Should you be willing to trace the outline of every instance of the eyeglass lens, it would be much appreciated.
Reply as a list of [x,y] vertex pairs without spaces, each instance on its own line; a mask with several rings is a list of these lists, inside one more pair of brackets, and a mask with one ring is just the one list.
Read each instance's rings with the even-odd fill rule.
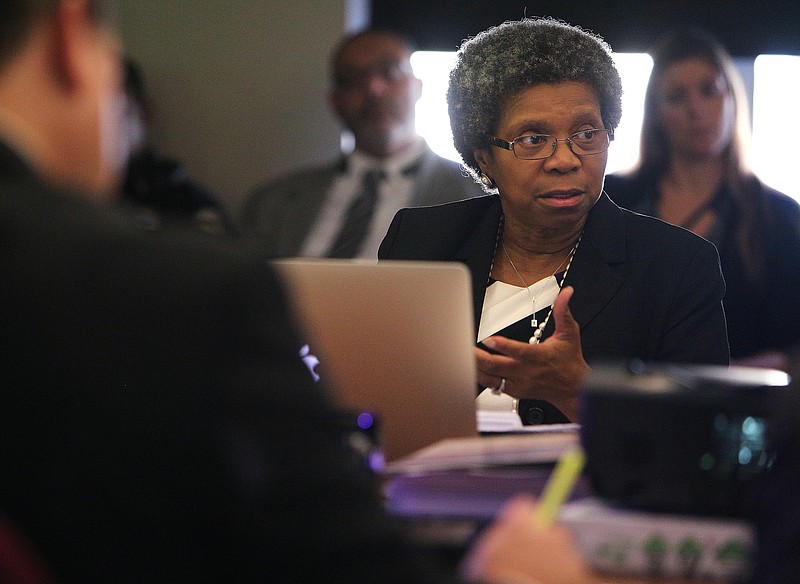
[[348,68],[337,71],[335,78],[336,85],[341,89],[350,89],[365,86],[373,76],[377,76],[387,83],[393,83],[398,81],[402,78],[411,73],[410,63],[405,62],[391,61],[386,61],[367,68]]
[[609,147],[610,135],[608,130],[592,129],[578,132],[566,138],[560,139],[550,135],[540,134],[521,136],[517,138],[512,142],[514,153],[518,158],[527,159],[546,158],[553,154],[559,141],[564,141],[576,155],[587,155],[596,154],[604,151]]

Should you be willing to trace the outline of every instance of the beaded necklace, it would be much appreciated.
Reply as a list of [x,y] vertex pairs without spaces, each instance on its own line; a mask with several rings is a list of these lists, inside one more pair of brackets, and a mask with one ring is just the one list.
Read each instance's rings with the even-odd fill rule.
[[[503,218],[501,217],[496,243],[489,274],[490,276],[493,269],[494,260],[497,250],[498,245],[502,247],[505,256],[517,276],[525,289],[531,300],[532,312],[531,324],[533,331],[532,335],[529,340],[529,344],[537,344],[541,341],[544,330],[553,312],[553,305],[551,304],[548,313],[541,323],[537,322],[535,306],[535,298],[545,287],[549,278],[546,278],[536,295],[532,292],[508,253],[501,239],[501,235],[503,226]],[[555,276],[566,261],[566,266],[561,281],[557,283],[559,290],[562,288],[581,240],[583,234],[582,232],[566,258],[559,265],[551,277]]]

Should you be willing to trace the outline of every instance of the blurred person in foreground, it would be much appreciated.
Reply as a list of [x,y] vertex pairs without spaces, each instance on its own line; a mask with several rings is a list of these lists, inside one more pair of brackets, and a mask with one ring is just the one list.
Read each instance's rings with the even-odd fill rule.
[[[692,29],[677,31],[664,36],[651,52],[654,63],[646,91],[639,163],[632,171],[606,176],[606,191],[617,204],[682,226],[712,241],[719,251],[726,288],[724,303],[727,318],[731,357],[736,364],[786,368],[800,341],[800,294],[800,205],[793,199],[764,185],[749,169],[750,124],[748,103],[741,78],[724,46],[706,32]],[[787,148],[787,143],[777,138],[776,148]]]
[[[254,189],[245,205],[242,217],[242,230],[267,256],[357,257],[375,259],[379,245],[394,214],[403,207],[428,205],[480,195],[480,188],[465,176],[459,165],[435,154],[416,130],[415,106],[421,95],[422,83],[413,73],[410,60],[413,49],[407,40],[389,31],[367,29],[344,38],[334,51],[331,60],[331,86],[328,102],[333,112],[355,139],[355,151],[327,165],[301,169]],[[304,136],[301,140],[311,140],[314,136]]]
[[[447,582],[456,575],[423,558],[385,513],[372,475],[342,439],[335,413],[298,357],[299,346],[282,292],[269,265],[203,238],[154,238],[117,220],[111,209],[125,162],[119,46],[107,0],[16,0],[0,4],[0,318],[0,387],[3,393],[0,421],[0,571],[4,584],[166,582]],[[472,572],[483,582],[501,582],[489,566]],[[531,550],[517,548],[520,559]],[[18,580],[7,577],[16,566]]]
[[621,116],[621,82],[608,45],[597,36],[553,19],[535,18],[501,24],[462,43],[450,80],[447,97],[455,144],[467,167],[490,195],[449,204],[398,212],[378,252],[381,259],[462,261],[472,272],[479,382],[486,389],[479,398],[479,408],[490,393],[508,392],[524,424],[579,422],[580,386],[591,360],[639,358],[645,361],[727,364],[729,358],[722,298],[725,290],[715,246],[688,231],[619,208],[602,192],[608,151]]

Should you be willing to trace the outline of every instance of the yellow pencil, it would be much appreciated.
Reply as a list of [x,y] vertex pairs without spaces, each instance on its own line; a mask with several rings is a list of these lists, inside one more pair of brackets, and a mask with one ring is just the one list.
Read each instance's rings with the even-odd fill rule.
[[584,452],[579,445],[565,452],[559,459],[542,492],[538,508],[538,518],[541,526],[549,526],[556,520],[560,508],[569,496],[583,468],[585,460]]

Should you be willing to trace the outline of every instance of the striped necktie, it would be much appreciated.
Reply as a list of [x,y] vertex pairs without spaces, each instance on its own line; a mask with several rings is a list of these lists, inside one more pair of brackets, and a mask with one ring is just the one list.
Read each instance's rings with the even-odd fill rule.
[[386,173],[380,169],[370,169],[363,174],[361,193],[353,200],[348,208],[342,227],[338,234],[327,255],[331,258],[352,258],[358,253],[368,232],[377,201],[380,181],[386,178]]

